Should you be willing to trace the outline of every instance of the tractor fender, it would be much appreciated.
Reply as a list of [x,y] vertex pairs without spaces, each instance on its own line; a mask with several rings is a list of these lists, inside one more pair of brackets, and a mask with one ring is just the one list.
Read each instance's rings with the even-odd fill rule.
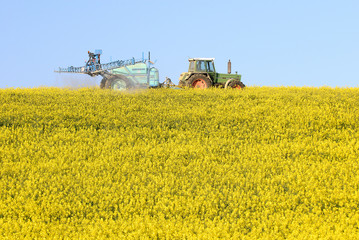
[[204,72],[203,73],[199,72],[193,72],[195,73],[191,73],[187,75],[185,79],[186,81],[192,76],[196,74],[198,74],[205,75],[212,83],[213,85],[213,81],[211,77],[208,73]]

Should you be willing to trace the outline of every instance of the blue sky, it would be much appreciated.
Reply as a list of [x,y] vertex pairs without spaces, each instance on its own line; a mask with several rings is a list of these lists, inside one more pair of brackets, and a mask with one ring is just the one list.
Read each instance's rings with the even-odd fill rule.
[[140,58],[143,52],[151,51],[151,56],[160,72],[161,82],[168,76],[176,83],[181,72],[187,71],[188,66],[188,57],[215,57],[216,71],[225,72],[228,59],[232,61],[232,70],[242,74],[242,81],[248,86],[324,86],[357,87],[359,83],[359,0],[323,1],[310,0],[292,1],[277,0],[269,1],[260,0],[246,1],[205,1],[201,0],[191,1],[184,0],[180,1],[141,0],[135,1],[75,1],[16,1],[0,0],[1,54],[0,62],[2,70],[0,88],[13,87],[61,86],[72,81],[87,82],[91,84],[98,84],[100,80],[85,76],[57,74],[53,72],[57,67],[82,66],[87,59],[87,50],[103,49],[102,62],[119,59]]

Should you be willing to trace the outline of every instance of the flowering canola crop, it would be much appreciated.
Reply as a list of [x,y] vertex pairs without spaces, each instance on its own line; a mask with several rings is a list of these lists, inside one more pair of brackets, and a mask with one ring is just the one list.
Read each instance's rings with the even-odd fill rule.
[[0,238],[11,239],[35,238],[66,239],[138,239],[142,238],[177,239],[357,239],[359,234],[359,88],[249,87],[241,91],[236,90],[210,89],[205,91],[160,89],[129,93],[87,88],[77,90],[50,88],[0,90]]

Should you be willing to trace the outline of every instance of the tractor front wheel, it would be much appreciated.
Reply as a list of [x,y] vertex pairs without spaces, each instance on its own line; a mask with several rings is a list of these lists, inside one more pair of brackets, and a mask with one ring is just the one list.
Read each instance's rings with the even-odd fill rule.
[[212,81],[206,76],[202,74],[195,74],[189,78],[187,85],[188,87],[195,88],[205,89],[211,87],[212,85]]
[[225,85],[225,88],[230,88],[241,89],[245,87],[245,86],[241,81],[233,79],[230,80],[229,79]]

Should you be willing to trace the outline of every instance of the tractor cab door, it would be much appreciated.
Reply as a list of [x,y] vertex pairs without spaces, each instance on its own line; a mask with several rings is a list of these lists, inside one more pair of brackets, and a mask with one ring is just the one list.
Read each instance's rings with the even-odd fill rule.
[[206,62],[201,60],[197,60],[196,63],[196,72],[207,72],[207,69]]
[[206,64],[207,71],[211,78],[214,84],[215,82],[216,84],[216,74],[213,61],[207,61]]

